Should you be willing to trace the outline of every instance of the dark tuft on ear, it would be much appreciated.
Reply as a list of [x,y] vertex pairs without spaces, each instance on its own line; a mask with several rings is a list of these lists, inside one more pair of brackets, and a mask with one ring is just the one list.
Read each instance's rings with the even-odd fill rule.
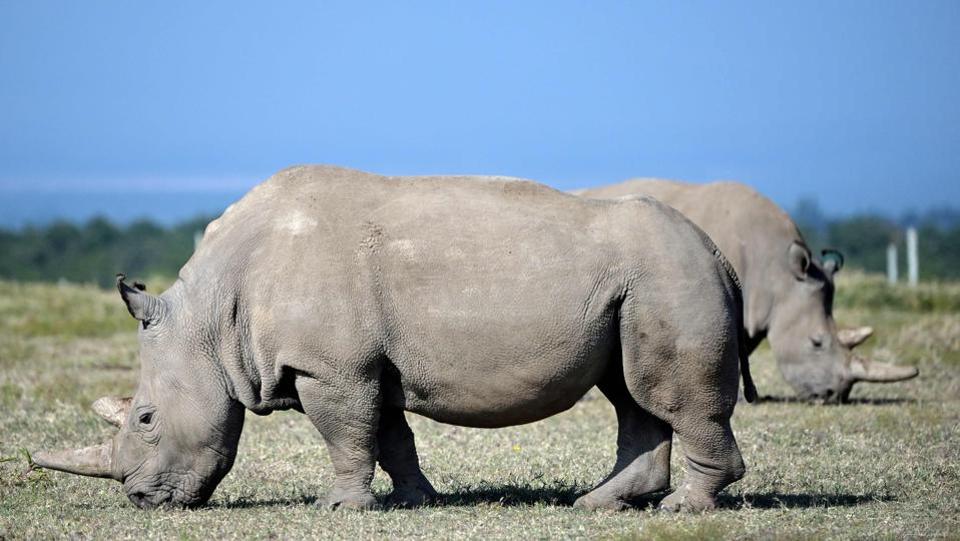
[[832,276],[842,268],[844,263],[844,256],[838,250],[832,249],[824,249],[821,253],[821,257],[824,269],[828,274]]

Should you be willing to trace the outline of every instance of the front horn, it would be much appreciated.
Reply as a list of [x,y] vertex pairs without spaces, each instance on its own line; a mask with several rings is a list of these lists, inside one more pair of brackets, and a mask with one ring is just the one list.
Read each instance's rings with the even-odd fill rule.
[[919,372],[917,368],[872,361],[858,357],[854,357],[851,361],[850,366],[850,372],[852,377],[855,381],[872,382],[880,382],[884,383],[901,381],[910,379],[917,376]]
[[43,468],[51,469],[84,476],[114,479],[119,480],[112,467],[113,457],[113,446],[111,441],[100,445],[74,450],[68,450],[56,452],[38,452],[32,456],[34,464]]

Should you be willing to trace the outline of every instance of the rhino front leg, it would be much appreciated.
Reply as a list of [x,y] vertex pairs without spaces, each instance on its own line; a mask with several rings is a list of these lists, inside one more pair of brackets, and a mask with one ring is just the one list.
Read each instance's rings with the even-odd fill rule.
[[377,381],[352,382],[348,385],[336,385],[305,376],[296,379],[296,387],[304,410],[325,441],[335,472],[334,488],[322,502],[330,508],[373,509],[378,506],[370,487],[374,474],[377,452],[377,426],[379,414],[379,390]]
[[577,499],[574,505],[579,508],[620,510],[630,507],[630,500],[642,495],[669,488],[672,427],[641,408],[629,394],[618,371],[616,379],[603,381],[599,387],[615,407],[618,421],[617,458],[611,473],[593,490]]
[[379,463],[392,479],[393,491],[387,499],[394,505],[405,507],[414,507],[430,503],[436,499],[437,493],[421,470],[414,440],[414,435],[407,422],[403,410],[399,408],[385,406],[381,411],[378,433],[379,452]]

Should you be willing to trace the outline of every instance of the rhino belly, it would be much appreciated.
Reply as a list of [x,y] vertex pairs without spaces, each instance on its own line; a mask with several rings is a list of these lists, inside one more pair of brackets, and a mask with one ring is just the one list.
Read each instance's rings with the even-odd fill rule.
[[446,337],[432,342],[432,347],[399,347],[395,359],[391,358],[383,382],[384,398],[388,403],[442,422],[464,426],[494,428],[538,421],[572,407],[603,375],[616,352],[616,337],[612,335],[611,322],[593,322],[599,326],[575,329],[569,327],[545,333],[542,326],[507,325],[501,321],[495,333],[479,321],[471,332],[453,325],[445,326],[436,336]]

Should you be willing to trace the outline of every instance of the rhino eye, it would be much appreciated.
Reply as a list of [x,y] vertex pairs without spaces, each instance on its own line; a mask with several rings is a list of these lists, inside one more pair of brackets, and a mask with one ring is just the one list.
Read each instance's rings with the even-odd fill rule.
[[139,417],[139,423],[142,425],[149,425],[152,421],[153,412],[147,412],[146,413],[142,413]]
[[823,339],[822,336],[813,336],[815,337],[810,337],[810,339],[811,343],[814,348],[818,348],[822,347],[823,343]]

